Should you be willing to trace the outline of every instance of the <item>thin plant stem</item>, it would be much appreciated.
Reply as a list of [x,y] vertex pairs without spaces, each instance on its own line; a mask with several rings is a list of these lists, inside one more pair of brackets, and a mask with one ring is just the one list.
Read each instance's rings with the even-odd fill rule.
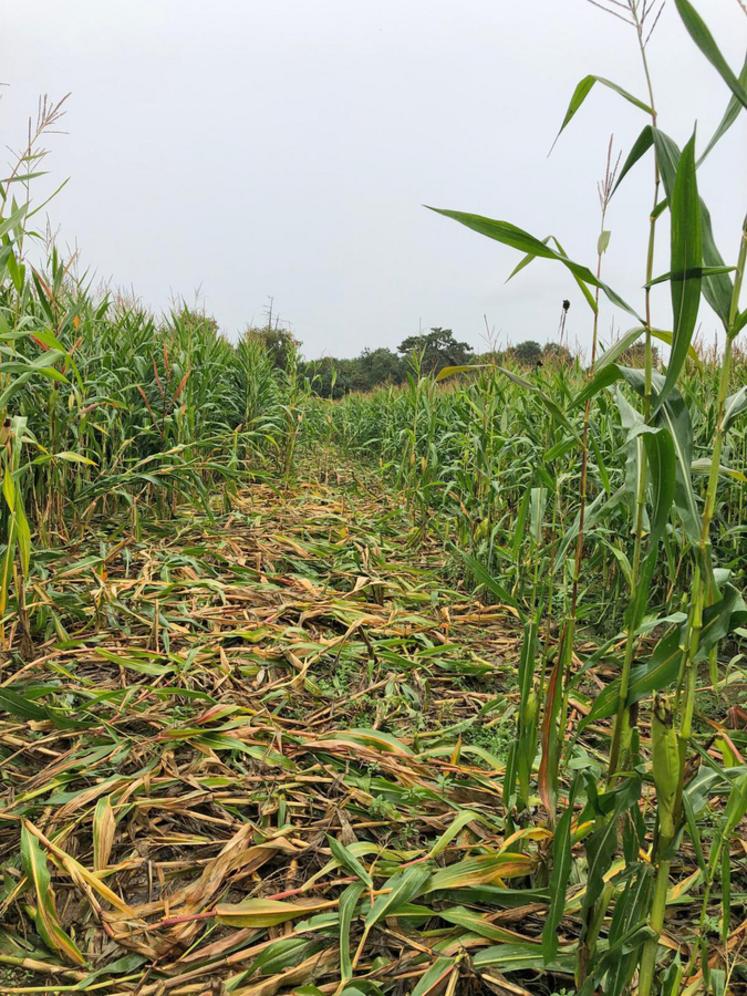
[[[701,530],[692,585],[691,605],[683,648],[682,662],[678,687],[679,739],[679,767],[677,793],[679,809],[684,788],[684,773],[694,713],[698,653],[702,634],[704,610],[713,591],[710,535],[715,506],[725,428],[724,424],[725,404],[730,383],[734,340],[737,333],[736,325],[740,292],[747,260],[747,217],[744,223],[733,287],[725,346],[719,374],[716,423]],[[649,996],[652,990],[658,939],[663,927],[669,877],[671,840],[657,839],[654,860],[656,875],[649,925],[656,936],[645,944],[641,962],[639,996]],[[701,928],[704,923],[709,891],[708,887],[705,892],[701,912]]]

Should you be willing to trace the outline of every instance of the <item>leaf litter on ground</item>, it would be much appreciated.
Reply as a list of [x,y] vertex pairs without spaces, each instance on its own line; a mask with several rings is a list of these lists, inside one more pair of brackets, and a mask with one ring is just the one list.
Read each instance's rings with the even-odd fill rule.
[[32,598],[54,615],[58,635],[27,660],[8,659],[2,670],[0,738],[5,754],[0,831],[6,870],[0,895],[0,963],[20,971],[3,991],[162,993],[273,993],[313,984],[322,992],[432,991],[443,978],[478,977],[469,956],[500,941],[539,949],[545,895],[520,888],[539,861],[537,847],[506,846],[501,821],[501,783],[514,696],[506,676],[514,668],[521,634],[509,609],[483,605],[445,582],[443,546],[411,529],[405,513],[390,496],[345,482],[333,487],[310,478],[287,492],[256,484],[235,494],[228,510],[209,518],[181,508],[173,521],[151,523],[139,538],[100,531],[78,548],[57,555],[46,577],[35,581]]

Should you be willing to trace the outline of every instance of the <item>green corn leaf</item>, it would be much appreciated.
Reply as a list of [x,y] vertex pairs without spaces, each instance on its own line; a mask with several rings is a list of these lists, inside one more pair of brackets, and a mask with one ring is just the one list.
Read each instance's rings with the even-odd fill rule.
[[[645,696],[665,688],[674,682],[679,672],[682,654],[681,645],[684,637],[682,627],[675,627],[658,642],[647,661],[632,669],[627,704],[633,704]],[[721,598],[704,610],[703,625],[697,661],[706,660],[710,649],[718,644],[726,635],[747,623],[747,606],[740,592],[732,584],[723,584]],[[619,682],[616,678],[596,698],[589,713],[580,724],[581,731],[589,724],[611,716],[616,712],[619,694]]]
[[443,982],[454,969],[456,963],[454,959],[444,956],[436,959],[427,971],[423,974],[418,983],[412,991],[412,996],[428,996],[433,993],[441,991]]
[[696,661],[707,661],[709,651],[738,628],[747,624],[747,607],[741,591],[729,582],[721,584],[721,597],[704,610],[699,650],[695,657]]
[[670,430],[666,427],[662,426],[653,429],[648,427],[642,436],[650,472],[653,492],[651,522],[649,542],[653,549],[663,535],[674,499],[676,470],[675,461],[675,449]]
[[628,867],[624,873],[616,878],[615,883],[617,894],[608,932],[606,949],[598,951],[591,965],[591,978],[604,989],[605,996],[621,996],[630,992],[629,985],[638,963],[638,956],[642,943],[653,935],[647,925],[652,877],[644,866],[636,863]]
[[533,256],[554,260],[561,263],[575,276],[588,285],[599,287],[612,303],[633,315],[640,321],[643,321],[631,306],[626,302],[611,288],[596,277],[589,268],[573,261],[564,255],[549,248],[545,243],[509,222],[501,221],[474,214],[426,206],[431,210],[457,221],[476,232],[501,243]]
[[12,246],[8,245],[2,245],[0,248],[0,277],[2,277],[6,268],[10,269],[12,272],[13,265],[10,260],[14,260]]
[[30,694],[22,694],[7,687],[1,687],[0,692],[0,709],[26,720],[36,721],[45,720],[49,722],[58,729],[78,729],[85,728],[88,724],[84,721],[65,715],[61,710],[37,704]]
[[412,866],[403,872],[398,873],[387,881],[382,888],[390,890],[378,896],[370,910],[365,922],[366,933],[384,917],[396,915],[397,909],[406,904],[422,892],[424,887],[431,875],[431,869],[428,864],[420,863]]
[[327,839],[331,852],[340,865],[358,877],[365,886],[369,889],[373,889],[373,880],[367,870],[353,853],[341,843],[329,835]]
[[661,985],[661,996],[678,996],[682,991],[681,983],[683,978],[684,968],[680,959],[679,953],[677,953],[674,959],[662,976]]
[[362,883],[353,883],[344,890],[340,897],[339,904],[339,933],[341,981],[345,982],[352,978],[353,972],[350,948],[350,933],[353,916],[365,887]]
[[54,458],[57,459],[72,463],[77,463],[92,466],[96,466],[96,462],[90,458],[78,453],[71,451],[61,451],[54,454]]
[[218,921],[229,926],[258,928],[278,925],[316,911],[327,905],[325,901],[304,898],[291,903],[282,901],[258,898],[251,898],[236,904],[220,904],[215,908]]
[[701,871],[705,873],[706,867],[703,851],[701,836],[698,826],[697,819],[689,794],[683,791],[682,798],[682,807],[689,836],[692,843],[696,862]]
[[694,272],[702,264],[701,214],[697,186],[694,151],[695,139],[694,134],[685,147],[678,161],[670,203],[671,223],[671,238],[672,304],[674,317],[673,342],[665,379],[658,396],[656,404],[659,408],[675,385],[686,359],[697,319],[702,277],[698,274],[694,276],[687,276],[689,271]]
[[734,781],[728,799],[721,829],[722,840],[727,841],[747,813],[747,774],[743,774]]
[[[731,913],[731,859],[728,846],[722,848],[721,873],[721,893],[722,891],[721,904],[722,909],[721,916],[721,940],[723,944],[727,943],[730,931]],[[744,799],[745,807],[747,809],[747,794]],[[746,811],[743,808],[742,815]]]
[[16,537],[21,565],[22,574],[26,577],[29,575],[32,544],[30,526],[25,511],[23,503],[23,496],[16,480],[16,490],[17,494],[16,498],[15,517]]
[[673,391],[666,403],[657,412],[656,423],[668,429],[673,444],[675,463],[674,503],[688,539],[694,544],[698,542],[701,530],[701,519],[697,501],[692,483],[692,428],[689,410],[678,391]]
[[[595,315],[598,309],[594,296],[587,285],[579,276],[573,275],[576,283],[590,308]],[[535,253],[529,253],[524,256],[511,272],[508,277],[506,283],[510,280],[519,272],[537,258]],[[565,250],[559,241],[555,236],[551,235],[542,240],[543,244],[554,243],[559,253],[564,257],[566,256]],[[609,232],[601,234],[607,236],[607,244],[609,241]]]
[[657,284],[670,281],[672,282],[685,280],[697,277],[701,278],[729,273],[735,271],[736,267],[723,265],[708,267],[704,266],[694,267],[687,271],[678,273],[668,272],[654,278],[645,285],[651,287]]
[[298,963],[310,949],[311,943],[307,937],[290,936],[281,938],[271,944],[263,951],[257,957],[250,965],[247,975],[270,976],[281,972]]
[[[585,531],[589,531],[617,506],[623,502],[625,497],[624,486],[620,486],[611,495],[601,491],[587,507],[585,518]],[[578,534],[580,523],[578,511],[572,524],[566,531],[558,548],[553,565],[553,571],[558,571],[563,565],[570,546],[575,540]]]
[[492,967],[503,973],[532,970],[541,972],[550,971],[566,972],[573,976],[574,954],[560,954],[549,964],[545,964],[540,944],[518,943],[500,944],[479,951],[474,955],[473,963],[477,969]]
[[[700,517],[691,478],[692,462],[692,430],[688,408],[677,390],[673,389],[665,403],[659,407],[655,417],[656,426],[667,428],[674,447],[675,469],[674,503],[689,539],[694,543],[698,542],[700,534]],[[574,400],[574,404],[579,405],[605,387],[610,386],[618,380],[623,379],[642,397],[645,387],[644,372],[637,368],[625,367],[615,363],[611,363],[601,368]],[[660,374],[654,373],[652,384],[656,398],[661,397],[664,381]]]
[[[594,368],[597,373],[606,366],[614,362],[644,334],[646,330],[644,326],[637,326],[629,330],[607,349],[598,360]],[[650,329],[651,336],[671,347],[673,337],[671,332],[658,329]],[[691,345],[688,351],[688,358],[699,366],[703,366],[695,348]],[[581,396],[577,396],[572,403],[578,404]]]
[[18,226],[23,221],[29,206],[25,204],[12,210],[10,215],[4,219],[0,218],[0,238],[1,238]]
[[[633,669],[631,675],[628,703],[636,702],[653,691],[662,689],[676,679],[682,654],[680,646],[680,629],[674,629],[659,641],[651,655],[648,662]],[[589,713],[580,724],[581,730],[589,724],[615,714],[619,696],[619,680],[615,679],[596,698]]]
[[633,145],[621,168],[611,194],[614,194],[625,176],[634,165],[644,156],[648,149],[652,147],[654,139],[652,126],[648,124],[642,130]]
[[705,204],[701,198],[700,203],[703,260],[710,272],[703,277],[702,292],[706,300],[722,321],[724,327],[728,328],[730,305],[733,292],[733,283],[727,268],[723,268],[723,259],[716,245],[712,230],[710,214]]
[[[742,108],[742,104],[736,95],[732,95],[722,118],[715,130],[703,153],[698,160],[698,167],[736,120]],[[747,93],[747,55],[738,79],[740,85]]]
[[572,866],[571,835],[571,823],[573,816],[575,796],[578,780],[575,780],[569,794],[567,807],[555,827],[552,852],[552,870],[550,882],[550,904],[546,913],[542,936],[542,952],[545,963],[549,963],[556,957],[559,945],[558,930],[566,909],[566,893]]
[[725,432],[733,423],[738,416],[747,410],[747,385],[744,385],[726,399],[724,408],[723,419],[723,428]]
[[[704,265],[714,271],[702,280],[702,293],[727,329],[733,289],[731,278],[725,270],[724,261],[715,243],[709,211],[701,197],[700,201],[702,253]],[[657,207],[654,214],[659,213],[667,206],[672,196],[680,154],[677,144],[657,127],[653,133],[656,155],[667,197]]]
[[747,90],[733,72],[720,51],[709,29],[693,5],[687,0],[675,0],[675,5],[682,20],[690,36],[706,58],[714,67],[742,106],[747,108]]
[[32,699],[5,687],[0,687],[0,709],[26,720],[40,721],[48,719],[48,713],[45,708],[35,703]]
[[470,810],[464,810],[458,814],[444,833],[438,839],[431,849],[428,854],[428,858],[434,858],[443,853],[451,842],[461,831],[467,824],[480,819],[480,815]]
[[726,986],[726,971],[722,968],[714,967],[709,969],[708,978],[708,986],[709,996],[731,996],[727,993]]
[[553,148],[560,135],[573,118],[596,83],[603,85],[621,96],[634,106],[648,114],[652,114],[651,107],[615,83],[605,78],[595,75],[587,75],[579,81],[573,93],[564,118],[554,142]]
[[516,600],[505,588],[487,569],[478,559],[467,553],[459,550],[460,555],[478,586],[483,587],[497,599],[499,603],[512,606],[516,606]]
[[77,988],[83,991],[95,981],[106,975],[126,975],[134,971],[146,962],[146,957],[142,955],[131,953],[104,964],[78,982]]
[[21,854],[24,870],[34,889],[36,906],[36,925],[39,935],[51,952],[61,954],[66,961],[76,965],[83,965],[86,960],[76,945],[62,927],[57,913],[46,856],[42,850],[38,839],[23,825],[21,831]]

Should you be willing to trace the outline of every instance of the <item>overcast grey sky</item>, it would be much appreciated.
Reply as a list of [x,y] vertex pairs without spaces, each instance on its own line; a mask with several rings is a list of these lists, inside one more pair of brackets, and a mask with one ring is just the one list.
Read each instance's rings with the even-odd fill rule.
[[[503,280],[518,258],[514,253],[422,208],[425,203],[507,219],[542,237],[557,234],[571,256],[592,264],[599,222],[595,187],[610,134],[626,153],[645,118],[609,91],[595,89],[548,160],[546,155],[575,84],[585,73],[603,74],[644,98],[645,92],[633,31],[582,0],[188,0],[26,0],[2,5],[0,29],[0,128],[4,143],[18,148],[39,94],[72,92],[63,135],[50,141],[55,177],[72,179],[49,212],[63,243],[78,243],[84,264],[160,311],[176,294],[193,301],[195,291],[229,336],[262,317],[268,294],[303,342],[306,355],[353,355],[365,346],[395,345],[421,326],[446,325],[479,348],[484,335],[483,313],[504,342],[555,337],[561,298],[571,297],[570,337],[585,346],[590,339],[590,318],[566,272],[548,262],[535,263],[507,286]],[[719,77],[690,42],[670,0],[649,48],[661,127],[683,144],[696,120],[702,142],[720,119],[729,96]],[[634,171],[613,200],[605,277],[620,291],[639,303],[651,173],[645,164]],[[745,206],[747,146],[743,116],[698,174],[724,257],[734,257]],[[735,70],[742,66],[747,22],[737,0],[696,0]],[[658,289],[656,323],[667,322],[667,290]],[[657,272],[666,270],[667,235],[662,227]],[[717,323],[704,309],[702,330],[710,338]],[[614,317],[609,308],[601,321],[606,333]]]

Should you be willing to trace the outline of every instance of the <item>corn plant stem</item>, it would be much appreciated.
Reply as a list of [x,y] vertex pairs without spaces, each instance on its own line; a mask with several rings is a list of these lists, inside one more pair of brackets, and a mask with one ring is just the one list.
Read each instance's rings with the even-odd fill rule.
[[[621,766],[625,767],[628,750],[632,738],[633,712],[627,701],[632,667],[637,641],[635,620],[628,627],[620,678],[620,691],[609,758],[608,777],[613,778]],[[649,229],[646,260],[646,275],[644,296],[645,340],[643,416],[645,422],[650,419],[653,384],[653,370],[651,289],[650,285],[654,272],[656,227],[657,217],[656,209],[660,184],[660,175],[657,161],[654,156],[654,191],[652,208],[649,218]],[[631,602],[635,597],[639,582],[642,557],[646,494],[648,485],[648,467],[639,441],[639,471],[636,494],[635,536],[631,575]],[[630,7],[636,32],[651,110],[651,127],[656,128],[657,116],[652,81],[643,34],[643,24],[639,16],[637,3],[631,0]]]
[[[632,731],[631,710],[627,703],[633,659],[637,643],[637,635],[635,621],[631,620],[626,633],[626,639],[620,678],[620,688],[609,759],[608,776],[610,780],[618,774],[620,767],[624,767],[631,741]],[[637,486],[634,550],[631,566],[631,603],[635,597],[640,577],[642,557],[644,517],[647,480],[645,457],[641,441],[637,439],[639,471]]]
[[[660,181],[658,163],[654,156],[654,200],[650,218],[646,270],[645,307],[645,377],[644,400],[644,419],[649,418],[652,390],[652,383],[651,298],[650,282],[653,277],[656,223],[657,217],[655,209],[657,204]],[[630,0],[630,8],[636,33],[651,111],[651,127],[655,129],[657,122],[657,115],[651,74],[647,56],[643,22],[639,13],[637,0]]]
[[[680,726],[678,731],[680,763],[678,792],[680,799],[684,788],[684,769],[689,741],[692,733],[697,668],[696,659],[699,649],[703,623],[703,610],[712,591],[710,531],[714,513],[724,433],[724,413],[731,375],[732,355],[732,344],[735,337],[740,292],[747,258],[747,219],[745,219],[734,281],[724,352],[720,369],[717,403],[717,415],[707,490],[702,518],[702,524],[692,587],[692,600],[684,646],[679,685]],[[650,916],[650,927],[657,936],[645,944],[641,964],[639,996],[648,996],[652,989],[658,938],[663,928],[670,863],[668,853],[672,841],[657,840],[655,850],[656,878]],[[701,927],[704,923],[709,890],[706,886],[701,913]]]
[[[579,527],[576,544],[571,603],[571,614],[575,621],[577,610],[578,594],[583,561],[585,517],[587,501],[587,489],[591,398],[585,403],[582,437],[582,454],[579,490]],[[595,366],[598,336],[600,289],[596,286],[594,296],[595,304],[592,331],[592,341],[591,358],[588,377],[593,376]],[[604,230],[608,201],[605,197],[602,203],[600,230],[600,239]],[[598,282],[601,278],[602,260],[602,251],[600,247],[597,253],[596,270],[595,274]],[[611,149],[611,142],[607,163],[607,175],[609,176]]]
[[[638,996],[648,996],[652,992],[655,970],[658,945],[658,939],[663,929],[669,880],[669,870],[671,862],[669,858],[661,858],[657,864],[656,876],[650,910],[649,925],[656,935],[654,939],[646,942],[643,949],[639,973]],[[663,850],[663,844],[672,845],[671,841],[661,842]]]
[[[579,526],[576,541],[570,605],[560,643],[561,663],[562,701],[560,719],[560,731],[564,729],[567,715],[570,674],[577,621],[579,589],[583,565],[585,533],[585,517],[587,504],[589,443],[591,399],[585,403],[581,445],[581,469],[579,487]],[[603,250],[601,241],[605,228],[607,210],[609,202],[612,148],[612,139],[609,141],[603,191],[601,198],[601,212],[595,275],[598,283],[601,278]],[[588,376],[592,378],[595,366],[598,338],[600,289],[597,285],[594,294],[591,359]],[[559,765],[560,755],[559,750],[555,761]],[[553,778],[558,777],[554,771]]]
[[693,973],[698,952],[704,953],[707,949],[707,934],[706,923],[711,892],[722,849],[725,842],[723,837],[717,835],[714,839],[713,846],[715,852],[705,878],[697,935],[699,942],[692,945],[690,955],[685,974],[688,978]]

